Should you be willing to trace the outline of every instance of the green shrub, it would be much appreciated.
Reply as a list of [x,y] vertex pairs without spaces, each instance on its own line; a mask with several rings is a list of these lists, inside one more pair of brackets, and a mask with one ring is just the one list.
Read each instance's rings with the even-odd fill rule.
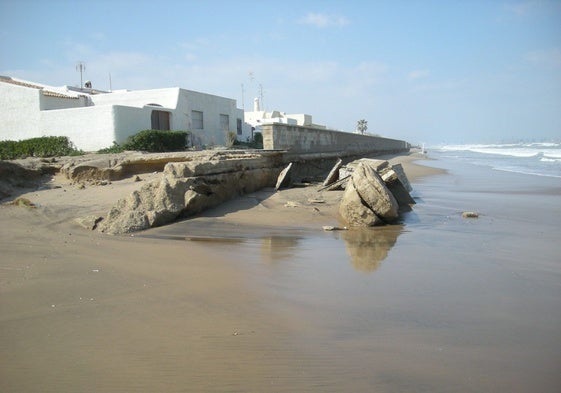
[[17,159],[29,157],[48,157],[59,156],[78,155],[83,153],[75,148],[71,141],[67,137],[61,136],[51,136],[47,137],[40,137],[17,141],[0,141],[0,159],[4,160]]
[[150,130],[145,130],[129,137],[123,146],[124,150],[136,150],[152,152],[156,152],[179,151],[184,150],[187,146],[187,137],[190,133],[186,131],[172,131]]
[[257,146],[260,146],[260,148],[263,148],[263,138],[262,133],[258,132],[256,132],[255,134],[254,132],[253,144]]
[[110,147],[102,149],[101,149],[96,153],[102,154],[121,153],[126,150],[124,146],[118,144],[114,141],[113,140],[113,145]]

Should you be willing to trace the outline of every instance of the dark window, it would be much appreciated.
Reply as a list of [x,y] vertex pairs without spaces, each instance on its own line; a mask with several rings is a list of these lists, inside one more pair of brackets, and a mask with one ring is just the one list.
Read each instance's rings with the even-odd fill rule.
[[151,128],[155,130],[170,130],[170,113],[168,112],[163,111],[153,110],[151,114]]
[[242,127],[242,119],[239,119],[238,117],[237,122],[237,135],[242,135],[243,132]]

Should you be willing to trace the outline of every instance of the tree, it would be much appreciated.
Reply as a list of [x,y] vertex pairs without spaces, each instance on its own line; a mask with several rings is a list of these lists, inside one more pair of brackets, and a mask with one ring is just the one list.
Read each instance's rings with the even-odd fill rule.
[[363,119],[362,119],[357,122],[357,124],[356,129],[362,134],[364,135],[365,132],[368,128],[367,120]]

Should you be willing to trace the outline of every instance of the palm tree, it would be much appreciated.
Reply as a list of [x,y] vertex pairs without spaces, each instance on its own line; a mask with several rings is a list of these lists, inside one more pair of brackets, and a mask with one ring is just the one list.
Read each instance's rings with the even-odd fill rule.
[[364,135],[365,132],[368,128],[367,120],[363,119],[362,119],[357,122],[357,124],[356,129],[362,134]]

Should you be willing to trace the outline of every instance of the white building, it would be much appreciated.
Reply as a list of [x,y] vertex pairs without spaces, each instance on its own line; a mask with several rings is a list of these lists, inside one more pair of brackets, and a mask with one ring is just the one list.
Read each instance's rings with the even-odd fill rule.
[[244,123],[244,111],[237,108],[236,100],[208,94],[177,88],[130,91],[126,90],[110,92],[97,90],[90,88],[56,87],[39,84],[8,77],[0,76],[0,140],[20,140],[43,136],[67,136],[79,150],[93,151],[112,146],[113,142],[122,143],[130,136],[147,129],[172,130],[189,130],[192,134],[193,145],[225,145],[227,132],[236,132],[237,139],[245,141],[251,134],[251,127]]
[[321,125],[313,124],[311,115],[307,114],[289,114],[275,110],[270,112],[265,111],[260,109],[260,103],[258,98],[254,98],[254,103],[253,112],[245,111],[245,122],[252,126],[255,132],[261,132],[261,126],[267,124],[279,123],[291,125],[296,125],[316,128],[325,129],[327,126]]

